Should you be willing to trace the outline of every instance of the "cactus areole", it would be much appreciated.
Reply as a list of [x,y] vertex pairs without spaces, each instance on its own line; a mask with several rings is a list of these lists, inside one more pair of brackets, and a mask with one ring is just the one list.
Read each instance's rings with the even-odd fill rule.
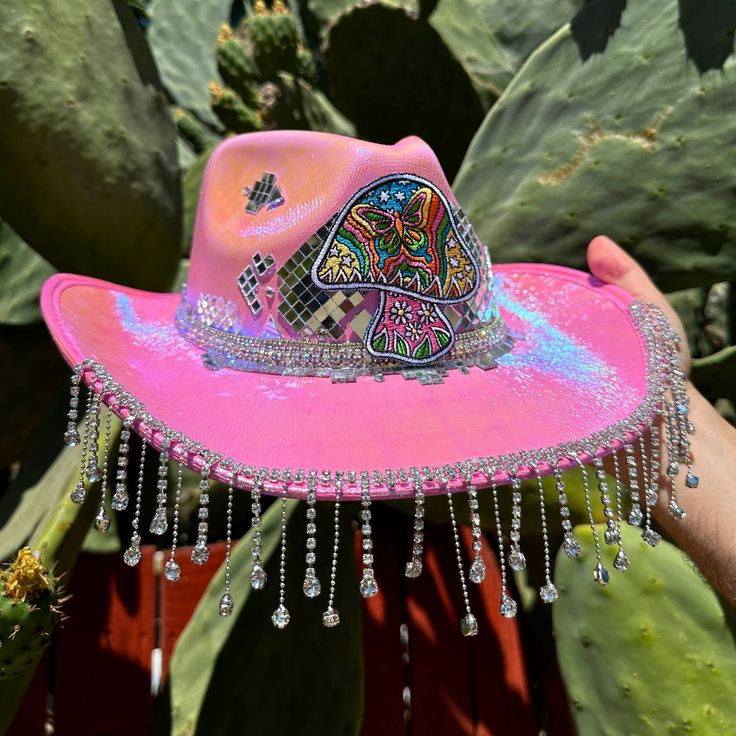
[[21,548],[15,559],[0,575],[0,679],[15,677],[21,672],[35,663],[49,642],[53,630],[60,615],[58,582],[51,572],[44,567],[37,555],[28,548]]
[[[660,541],[650,519],[661,469],[670,480],[669,508],[674,518],[684,517],[687,494],[698,492],[688,444],[692,428],[676,336],[661,310],[582,273],[550,264],[508,264],[495,267],[459,205],[432,150],[416,137],[386,146],[334,135],[293,131],[269,131],[228,138],[213,151],[202,181],[187,285],[181,294],[155,294],[71,274],[53,275],[42,291],[42,312],[62,352],[74,367],[65,442],[83,447],[73,502],[84,503],[90,481],[102,483],[102,499],[94,526],[103,533],[110,527],[106,494],[114,511],[136,508],[125,564],[140,564],[142,523],[156,536],[174,535],[163,573],[171,585],[183,577],[176,558],[181,472],[170,485],[167,466],[171,460],[201,473],[195,565],[209,562],[210,485],[214,479],[230,486],[226,528],[231,529],[232,492],[248,492],[252,517],[249,580],[255,595],[270,583],[280,590],[270,621],[280,630],[292,621],[283,564],[274,583],[265,520],[275,508],[282,561],[286,553],[289,497],[306,500],[305,562],[300,591],[308,598],[324,598],[321,620],[327,628],[341,625],[335,590],[341,536],[340,503],[334,504],[331,575],[321,579],[317,557],[329,549],[317,536],[317,507],[322,500],[359,502],[362,558],[359,592],[366,599],[380,593],[375,571],[372,504],[379,499],[412,498],[415,504],[411,549],[403,574],[412,579],[422,575],[425,496],[443,493],[448,501],[463,594],[462,635],[474,636],[482,625],[471,610],[468,586],[487,580],[479,509],[493,507],[502,534],[498,485],[507,483],[511,515],[503,564],[518,572],[528,565],[521,534],[522,497],[530,490],[540,507],[546,572],[538,593],[550,605],[562,594],[552,581],[543,476],[554,476],[565,555],[577,558],[583,550],[573,531],[563,471],[580,473],[588,509],[595,494],[607,519],[589,577],[603,587],[635,563],[623,549],[622,523],[638,528],[651,547]],[[133,431],[160,453],[153,514],[142,519],[144,483],[143,460],[129,457]],[[454,493],[466,492],[472,535],[472,560],[463,561]],[[238,608],[237,591],[230,588],[229,555],[218,613],[228,617]],[[503,575],[498,610],[509,619],[518,612]],[[113,413],[123,420],[116,466],[110,462]],[[616,477],[607,477],[601,458],[617,452]],[[611,571],[600,553],[603,544],[617,548]],[[284,502],[264,511],[262,494],[279,495]],[[675,481],[684,467],[684,488]]]

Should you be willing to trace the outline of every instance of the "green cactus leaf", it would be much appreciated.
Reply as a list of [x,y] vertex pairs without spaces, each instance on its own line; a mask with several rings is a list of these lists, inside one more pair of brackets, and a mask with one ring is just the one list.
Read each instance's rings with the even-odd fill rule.
[[533,0],[521,3],[516,0],[440,0],[429,17],[429,22],[443,38],[464,66],[487,110],[511,80],[533,49],[562,24],[570,20],[583,4],[583,0],[567,0],[551,3],[547,0]]
[[215,146],[211,145],[199,155],[185,173],[182,183],[184,220],[183,235],[183,254],[188,255],[191,249],[196,215],[199,199],[199,195],[203,176],[209,158]]
[[39,301],[40,290],[44,282],[55,270],[47,261],[26,244],[8,224],[0,221],[0,324],[27,324],[41,321]]
[[133,14],[127,5],[88,0],[72,3],[60,0],[38,3],[9,0],[0,6],[0,159],[0,215],[31,246],[56,268],[107,278],[143,288],[167,289],[176,268],[180,238],[180,197],[175,132],[150,54]]
[[68,406],[68,387],[66,383],[53,399],[51,410],[42,423],[40,429],[33,434],[32,443],[22,458],[19,472],[0,499],[0,560],[6,560],[29,540],[35,531],[47,522],[54,509],[58,505],[72,480],[77,481],[82,447],[62,448],[61,438],[66,425]]
[[297,59],[301,42],[299,25],[285,5],[281,10],[256,12],[245,17],[243,26],[249,38],[253,61],[262,80],[273,80],[279,71],[295,73],[297,69]]
[[[252,591],[249,582],[251,566],[250,533],[235,547],[232,558],[234,611],[229,618],[220,618],[217,606],[224,587],[224,568],[216,574],[175,647],[169,674],[172,721],[171,733],[175,736],[196,733],[256,733],[266,736],[294,733],[340,736],[359,733],[362,712],[363,673],[362,668],[361,611],[356,568],[351,541],[353,536],[350,517],[342,513],[340,554],[336,584],[336,604],[342,622],[331,630],[322,626],[321,614],[327,606],[333,505],[320,503],[317,514],[317,538],[323,546],[317,553],[317,573],[322,583],[322,594],[315,600],[307,599],[302,591],[305,542],[304,504],[290,500],[287,504],[286,604],[292,620],[284,630],[276,630],[269,620],[278,603],[278,585],[281,500],[276,500],[262,517],[262,554],[269,579],[263,591]],[[285,707],[284,693],[289,693],[289,707]]]
[[147,33],[147,38],[164,86],[170,96],[177,105],[193,113],[203,122],[216,128],[221,127],[210,107],[208,85],[213,81],[221,83],[215,56],[216,40],[221,26],[229,20],[233,0],[218,0],[203,2],[199,0],[154,0],[150,12],[150,22]]
[[[714,39],[724,31],[680,13],[681,4],[671,0],[631,1],[621,15],[621,1],[593,0],[577,16],[535,50],[489,113],[470,146],[453,189],[480,236],[500,261],[542,261],[585,267],[585,245],[592,236],[604,232],[622,244],[652,272],[662,288],[672,290],[736,279],[736,230],[731,219],[736,199],[729,158],[720,153],[736,148],[736,127],[731,125],[732,99],[736,89],[736,58],[727,56],[718,70],[698,75],[698,53],[687,39],[694,36]],[[712,5],[721,15],[733,4],[720,0]]]
[[322,92],[316,89],[304,80],[282,71],[278,76],[273,95],[274,99],[263,111],[263,119],[267,126],[282,129],[312,130],[348,136],[355,136],[355,129],[351,122],[337,110]]
[[736,720],[736,655],[734,614],[702,578],[684,554],[664,540],[654,550],[643,542],[638,531],[625,525],[622,543],[631,561],[628,571],[618,572],[612,566],[613,550],[606,546],[604,564],[610,570],[611,582],[603,589],[591,580],[595,560],[590,529],[581,528],[574,530],[584,549],[580,558],[572,559],[558,553],[554,579],[561,596],[552,609],[558,657],[578,734],[657,736],[676,735],[720,736],[731,731]]
[[452,50],[465,69],[477,92],[485,110],[487,111],[511,79],[516,69],[480,13],[481,2],[477,0],[442,0],[429,18],[429,22]]
[[[337,21],[340,15],[351,10],[358,4],[358,0],[306,0],[306,5],[309,12],[314,18],[322,30],[325,36],[329,29],[329,26]],[[419,7],[420,3],[416,0],[380,0],[386,5],[390,7],[400,8],[415,16],[419,15]]]
[[701,358],[693,360],[691,375],[692,381],[704,394],[709,400],[724,399],[736,400],[736,346],[731,345],[726,347],[714,354]]
[[175,108],[174,113],[174,117],[179,134],[193,152],[198,154],[210,143],[215,142],[212,135],[202,123],[193,115],[181,108]]
[[246,103],[254,107],[258,104],[258,93],[260,82],[254,60],[246,52],[244,45],[228,26],[224,26],[218,35],[216,51],[216,59],[219,72],[226,85],[235,90]]
[[[559,0],[551,4],[548,0],[526,0],[522,4],[515,0],[461,0],[469,6],[467,12],[474,22],[466,25],[478,24],[491,31],[495,41],[503,51],[506,62],[514,71],[518,70],[531,52],[562,24],[569,21],[580,9],[584,4],[584,0]],[[440,0],[431,20],[433,24],[441,17],[453,18],[459,15],[460,4],[455,0]]]
[[354,7],[339,16],[329,28],[326,41],[325,58],[328,87],[336,106],[353,122],[360,137],[384,143],[394,143],[404,136],[418,135],[431,145],[449,177],[456,172],[470,139],[482,120],[484,111],[481,101],[466,70],[442,37],[425,19],[411,16],[403,9],[376,2]]
[[708,290],[701,288],[692,288],[669,293],[666,298],[676,312],[681,321],[691,352],[694,356],[698,355],[705,322],[705,307]]
[[223,88],[213,84],[211,90],[212,109],[223,124],[230,131],[236,133],[245,133],[260,130],[262,126],[260,111],[248,106],[235,91],[227,87]]

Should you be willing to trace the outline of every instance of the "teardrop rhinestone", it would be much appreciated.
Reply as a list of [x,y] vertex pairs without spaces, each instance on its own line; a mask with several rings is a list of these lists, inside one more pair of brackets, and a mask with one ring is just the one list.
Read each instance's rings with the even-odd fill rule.
[[649,528],[642,533],[642,537],[646,543],[653,547],[657,545],[661,539],[661,536],[656,532],[653,529]]
[[191,554],[191,558],[194,563],[200,565],[207,563],[209,556],[209,549],[207,545],[201,543],[197,543],[193,549]]
[[320,582],[314,574],[305,576],[303,587],[303,591],[306,597],[311,598],[315,598],[319,596],[321,592],[321,586]]
[[165,508],[160,507],[156,509],[152,520],[149,529],[152,534],[163,535],[167,531],[168,525],[167,517]]
[[141,550],[136,546],[131,546],[124,552],[123,557],[125,564],[131,567],[136,566],[140,562],[141,558]]
[[378,594],[379,590],[378,585],[372,573],[369,575],[366,571],[360,583],[360,592],[363,598],[369,598]]
[[623,550],[619,550],[614,559],[614,567],[620,571],[624,571],[628,568],[629,564],[629,560]]
[[580,545],[572,534],[566,534],[563,539],[563,550],[569,558],[577,558],[581,553],[581,549]]
[[608,527],[604,533],[604,541],[606,545],[613,545],[618,543],[621,539],[621,535],[615,527]]
[[110,519],[105,512],[104,509],[100,509],[95,519],[94,524],[95,529],[99,532],[105,533],[109,530],[110,526]]
[[462,635],[466,637],[475,636],[478,634],[478,625],[476,617],[472,613],[468,613],[461,619],[460,626]]
[[171,582],[175,582],[179,580],[181,576],[181,569],[179,565],[173,559],[169,559],[165,565],[164,572],[166,579]]
[[500,608],[499,608],[501,615],[507,618],[512,618],[516,616],[517,612],[517,604],[515,600],[505,595],[503,595],[501,599]]
[[594,574],[593,572],[594,580],[602,586],[606,586],[608,583],[610,578],[608,570],[599,562],[594,569]]
[[551,603],[555,601],[558,597],[558,592],[555,586],[551,582],[541,587],[539,591],[541,599],[546,603]]
[[80,444],[80,437],[78,431],[75,429],[71,429],[64,433],[64,442],[67,447],[72,447],[76,446]]
[[340,622],[340,617],[338,611],[330,606],[323,614],[322,619],[324,627],[332,628],[337,626]]
[[420,559],[413,559],[406,563],[405,573],[405,577],[410,578],[415,578],[419,577],[422,571],[422,563]]
[[87,479],[92,483],[97,482],[100,478],[99,471],[97,463],[96,458],[93,457],[89,462],[86,472]]
[[111,500],[111,506],[116,511],[122,511],[127,508],[129,501],[129,496],[123,485],[121,490],[119,486]]
[[692,473],[693,472],[688,472],[685,479],[685,485],[689,488],[693,489],[698,487],[699,483],[699,477]]
[[633,526],[640,527],[643,521],[643,514],[640,508],[636,507],[631,509],[628,518],[628,523]]
[[477,556],[471,565],[469,573],[469,577],[472,582],[479,584],[485,579],[486,573],[486,568],[482,558],[483,557]]
[[252,571],[250,581],[252,588],[256,590],[262,590],[265,586],[267,578],[267,574],[261,565],[254,565]]
[[526,561],[525,557],[521,551],[517,549],[513,549],[509,555],[509,564],[512,570],[517,571],[517,572],[526,569]]
[[290,615],[286,607],[281,603],[272,615],[271,619],[274,626],[279,629],[284,629],[288,624],[290,620]]
[[671,499],[668,505],[668,509],[671,515],[677,520],[681,520],[687,516],[683,508],[673,499]]
[[219,602],[219,612],[220,616],[227,617],[231,615],[233,611],[234,604],[233,599],[230,592],[224,593]]
[[78,504],[82,504],[86,500],[87,494],[86,488],[83,482],[84,481],[80,481],[75,488],[70,497],[73,503]]

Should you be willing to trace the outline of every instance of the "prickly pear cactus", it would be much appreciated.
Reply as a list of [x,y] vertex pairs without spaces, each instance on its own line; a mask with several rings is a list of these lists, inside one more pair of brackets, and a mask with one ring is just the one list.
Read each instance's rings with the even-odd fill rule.
[[57,268],[107,278],[142,288],[166,290],[176,271],[180,238],[180,194],[175,132],[153,62],[131,10],[124,3],[117,6],[98,0],[31,2],[8,0],[0,5],[0,190],[0,214],[26,242]]
[[575,15],[584,4],[584,0],[525,0],[522,4],[516,0],[439,0],[429,17],[430,23],[452,43],[457,43],[464,56],[463,63],[475,68],[474,72],[484,77],[490,74],[494,85],[503,89],[533,50],[553,32]]
[[226,85],[233,89],[243,100],[246,104],[257,106],[259,96],[258,92],[260,84],[259,72],[253,59],[246,51],[244,45],[228,24],[222,24],[217,38],[216,53],[217,67]]
[[736,400],[736,346],[730,345],[713,354],[693,361],[692,372],[692,378],[700,390],[711,400],[721,398]]
[[512,77],[515,71],[514,65],[494,35],[493,28],[485,23],[480,12],[480,6],[487,4],[476,0],[443,0],[437,4],[428,21],[452,50],[471,80],[485,111],[490,108]]
[[54,273],[54,268],[22,240],[7,223],[0,221],[0,323],[5,324],[22,325],[41,321],[41,314],[38,300],[41,287],[46,278]]
[[0,678],[13,678],[35,663],[47,645],[60,614],[58,604],[58,583],[50,571],[45,568],[29,548],[24,548],[19,551],[15,560],[0,576]]
[[439,33],[428,23],[384,2],[355,5],[334,19],[327,31],[325,55],[327,86],[338,109],[354,123],[358,136],[379,142],[392,143],[405,136],[418,134],[433,147],[450,177],[456,172],[469,141],[483,118],[483,104],[467,72]]
[[262,109],[264,126],[269,128],[324,131],[347,136],[355,136],[355,129],[351,122],[346,118],[332,105],[324,94],[299,77],[284,72],[278,74],[277,83],[268,85],[263,89]]
[[232,0],[156,0],[152,4],[148,29],[146,35],[164,86],[172,99],[177,105],[195,114],[201,121],[214,126],[219,124],[209,105],[208,85],[212,81],[221,82],[217,69],[214,52],[217,36],[222,24],[229,20]]
[[693,4],[662,0],[593,0],[573,19],[536,49],[494,106],[472,141],[453,189],[481,238],[490,245],[497,261],[535,260],[584,267],[586,242],[601,231],[614,238],[640,260],[666,291],[736,279],[736,231],[732,225],[736,195],[730,158],[719,153],[736,148],[736,128],[732,123],[732,102],[736,89],[736,60],[730,35],[730,50],[724,46],[732,2],[716,0],[706,12],[685,12]]
[[552,609],[556,646],[577,732],[582,735],[690,736],[720,736],[732,732],[736,717],[736,647],[734,639],[735,614],[702,579],[684,554],[664,540],[653,550],[641,540],[639,533],[626,526],[622,542],[631,561],[628,571],[618,572],[613,568],[611,548],[605,548],[604,564],[611,572],[611,582],[603,589],[591,580],[595,560],[590,528],[578,527],[574,532],[583,542],[583,554],[575,560],[558,553],[554,579],[561,596]]
[[235,133],[245,133],[260,130],[262,126],[260,112],[248,106],[234,90],[226,87],[222,87],[215,82],[211,82],[209,86],[212,109],[226,128]]
[[[306,6],[316,25],[324,31],[329,25],[333,23],[337,17],[359,3],[355,0],[306,0]],[[384,4],[388,6],[401,8],[415,17],[419,15],[422,2],[419,0],[381,0]],[[363,1],[364,5],[369,3]]]
[[263,81],[273,79],[279,71],[297,72],[297,57],[300,46],[299,29],[293,16],[281,0],[275,0],[272,7],[268,8],[263,0],[256,0],[251,14],[245,18],[245,27],[252,43],[253,59]]

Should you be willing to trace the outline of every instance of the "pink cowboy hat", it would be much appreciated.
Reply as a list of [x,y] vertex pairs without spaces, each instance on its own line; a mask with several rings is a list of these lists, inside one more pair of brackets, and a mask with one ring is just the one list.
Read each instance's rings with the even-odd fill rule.
[[[468,489],[472,510],[482,488],[511,481],[517,508],[519,479],[554,473],[565,505],[562,470],[588,463],[598,466],[598,484],[608,520],[605,542],[620,542],[621,513],[614,513],[599,458],[625,447],[628,457],[628,485],[653,499],[660,462],[658,441],[641,440],[661,414],[665,417],[668,472],[689,461],[687,405],[672,332],[659,311],[584,273],[542,263],[494,266],[457,203],[435,155],[425,143],[413,136],[389,147],[321,133],[269,132],[233,137],[213,152],[202,182],[187,285],[181,294],[143,292],[80,275],[58,274],[48,280],[42,294],[43,315],[61,351],[74,370],[68,444],[78,443],[77,400],[81,381],[93,388],[83,442],[86,455],[75,500],[85,498],[84,474],[91,481],[100,474],[90,444],[100,433],[100,401],[125,420],[122,454],[131,430],[178,462],[209,477],[253,492],[257,517],[261,492],[314,500],[362,500],[364,533],[370,535],[370,500],[407,497],[416,498],[417,532],[407,576],[421,572],[423,497],[428,494]],[[524,566],[517,527],[520,509],[514,511],[508,561],[514,570]],[[634,492],[630,523],[644,524],[644,537],[654,545],[658,538]],[[112,505],[127,505],[126,461],[119,471]],[[364,559],[364,594],[375,594],[370,552]],[[159,486],[158,530],[165,529],[166,479]],[[479,541],[469,578],[483,579]],[[567,552],[580,550],[563,515]],[[503,590],[502,611],[511,616],[516,608]],[[541,596],[552,601],[557,595],[549,578]],[[609,576],[599,561],[595,579],[604,584]],[[262,585],[255,556],[254,587]],[[474,633],[473,621],[464,622],[463,633]],[[136,564],[135,543],[125,560]],[[688,485],[697,483],[688,466]]]

